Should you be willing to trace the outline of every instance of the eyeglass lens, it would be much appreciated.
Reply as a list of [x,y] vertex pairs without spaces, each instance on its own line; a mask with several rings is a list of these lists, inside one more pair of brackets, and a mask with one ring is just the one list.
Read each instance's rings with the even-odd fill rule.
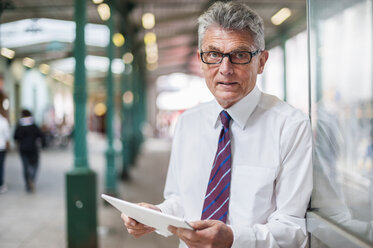
[[219,52],[210,51],[212,52],[203,52],[202,54],[202,58],[205,63],[221,63],[224,57],[228,56],[230,60],[230,62],[240,64],[245,64],[250,62],[251,60],[251,53],[249,52],[244,51],[240,52],[232,52],[228,54],[224,54]]

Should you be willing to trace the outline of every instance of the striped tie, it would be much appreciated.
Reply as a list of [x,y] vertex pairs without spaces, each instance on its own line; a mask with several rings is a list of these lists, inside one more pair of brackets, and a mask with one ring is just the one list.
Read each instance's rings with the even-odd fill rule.
[[226,223],[228,211],[230,190],[231,170],[231,148],[230,144],[231,142],[229,134],[229,123],[231,119],[230,115],[225,111],[220,112],[220,118],[223,125],[219,137],[218,148],[211,171],[203,207],[201,219],[211,219],[220,220]]

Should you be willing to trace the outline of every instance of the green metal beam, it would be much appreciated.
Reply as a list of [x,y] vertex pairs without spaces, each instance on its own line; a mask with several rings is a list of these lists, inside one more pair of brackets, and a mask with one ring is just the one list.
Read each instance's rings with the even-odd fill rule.
[[[131,94],[133,94],[132,87],[132,64],[125,64],[125,69],[121,77],[120,92],[121,112],[120,110],[121,124],[122,162],[121,171],[121,180],[129,180],[129,170],[132,152],[131,135],[133,131],[132,122],[132,110],[133,102],[131,102]],[[133,40],[135,33],[133,24],[129,18],[129,14],[133,9],[135,5],[132,3],[128,3],[120,2],[120,14],[121,20],[119,23],[122,25],[119,28],[125,37],[125,44],[121,49],[122,55],[128,52],[133,53]],[[126,101],[123,99],[126,94]]]
[[87,97],[86,90],[85,57],[86,57],[85,46],[84,31],[86,20],[86,1],[75,0],[75,10],[76,34],[74,50],[76,63],[75,64],[74,99],[75,107],[75,111],[74,115],[75,119],[74,138],[74,168],[66,174],[66,198],[67,220],[67,246],[70,248],[94,248],[98,247],[97,228],[96,184],[96,175],[93,171],[89,169],[87,155],[86,132],[87,132],[86,123],[86,114],[85,110]]
[[113,126],[114,110],[115,106],[114,101],[114,86],[112,70],[112,61],[114,57],[114,45],[112,39],[114,32],[114,11],[113,4],[114,0],[108,1],[107,2],[110,8],[111,13],[110,17],[107,22],[107,25],[109,29],[109,43],[107,49],[107,54],[109,61],[108,71],[107,78],[107,103],[106,126],[106,132],[107,136],[108,146],[107,150],[105,154],[107,163],[106,172],[106,193],[112,195],[116,195],[117,193],[116,175],[115,158],[116,153],[113,144],[114,137]]

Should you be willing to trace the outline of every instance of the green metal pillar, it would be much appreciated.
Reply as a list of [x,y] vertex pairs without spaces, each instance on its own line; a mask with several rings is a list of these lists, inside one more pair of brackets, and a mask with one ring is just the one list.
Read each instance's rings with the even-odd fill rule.
[[133,132],[132,123],[132,115],[133,97],[133,93],[131,84],[132,72],[132,64],[125,64],[125,70],[122,76],[121,89],[122,100],[121,103],[122,109],[121,113],[122,127],[121,131],[122,151],[122,169],[121,178],[125,180],[129,178],[129,167],[131,159],[130,160],[131,152],[131,133]]
[[[122,153],[122,166],[121,177],[123,181],[129,179],[129,166],[133,160],[132,158],[132,152],[133,148],[132,137],[133,131],[134,129],[132,125],[133,115],[134,93],[133,88],[133,72],[134,62],[132,57],[132,61],[127,60],[124,71],[121,78],[121,85],[120,89],[121,95],[121,131]],[[126,41],[122,49],[122,53],[123,55],[128,52],[136,52],[134,40],[137,35],[137,29],[136,25],[133,25],[129,17],[136,4],[127,2],[126,3],[122,3],[122,7],[120,12],[122,20],[119,22],[122,24],[121,29],[125,35]],[[134,53],[133,56],[138,57]]]
[[131,143],[132,147],[131,152],[132,152],[131,157],[131,164],[133,165],[135,164],[135,160],[138,154],[140,145],[141,126],[141,122],[140,120],[141,116],[140,99],[140,70],[139,66],[138,61],[134,64],[133,73],[133,96],[134,94],[133,109],[132,114],[133,118],[132,123],[133,131],[131,137]]
[[93,171],[89,169],[87,155],[86,132],[86,113],[85,109],[87,96],[86,91],[85,58],[85,46],[84,31],[86,19],[86,1],[75,0],[75,10],[76,34],[74,50],[75,58],[75,72],[74,93],[75,111],[74,115],[75,119],[74,136],[74,168],[66,174],[66,196],[67,218],[67,247],[72,248],[96,248],[98,245],[97,230],[96,182],[96,175]]
[[130,108],[129,109],[127,105],[127,110],[126,112],[129,118],[128,119],[126,123],[127,127],[128,127],[127,131],[128,137],[127,136],[129,151],[128,149],[129,155],[129,164],[133,166],[135,164],[136,152],[136,126],[135,122],[136,114],[137,93],[136,89],[137,79],[136,81],[137,75],[137,67],[135,59],[132,65],[132,71],[130,76],[131,90],[131,91],[133,95],[133,100]]
[[[141,109],[140,114],[141,112],[141,118],[140,116],[141,124],[140,122],[142,129],[146,122],[147,116],[147,107],[146,109],[147,103],[147,99],[146,74],[147,73],[143,72],[139,75],[141,75],[140,88],[140,103]],[[143,136],[143,132],[141,132],[141,143],[142,143],[144,138]],[[143,70],[145,70],[144,67]]]
[[137,115],[137,124],[138,128],[137,133],[137,143],[138,151],[139,151],[144,140],[143,131],[144,126],[146,118],[146,84],[145,71],[146,69],[140,65],[139,70],[139,76],[137,84],[138,84],[138,103],[137,110],[138,108]]
[[117,195],[116,179],[115,156],[115,151],[113,145],[114,136],[113,127],[114,107],[115,109],[114,98],[114,86],[112,70],[112,62],[114,55],[114,47],[112,39],[114,32],[114,20],[113,16],[114,12],[113,4],[113,0],[107,2],[110,8],[111,13],[110,17],[107,22],[107,25],[110,31],[109,33],[110,37],[109,42],[107,49],[107,54],[109,61],[108,71],[107,78],[107,103],[106,126],[106,132],[107,136],[108,146],[107,150],[105,154],[107,163],[106,172],[106,186],[105,190],[107,194],[113,195]]
[[[129,170],[131,150],[130,137],[133,129],[131,124],[132,122],[132,115],[133,97],[132,84],[131,82],[133,69],[132,62],[125,64],[125,69],[122,75],[121,80],[121,124],[122,122],[121,129],[122,157],[122,164],[121,179],[125,180],[129,179]],[[125,44],[122,50],[123,54],[131,51],[132,44],[132,35],[127,35]]]

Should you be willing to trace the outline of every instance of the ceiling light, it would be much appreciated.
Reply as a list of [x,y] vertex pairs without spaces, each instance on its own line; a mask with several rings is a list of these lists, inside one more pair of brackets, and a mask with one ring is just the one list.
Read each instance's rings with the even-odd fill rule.
[[100,4],[104,1],[102,0],[93,0],[91,1],[95,4]]
[[13,59],[15,55],[15,51],[12,50],[7,48],[1,48],[1,55],[9,59]]
[[51,72],[51,77],[55,80],[65,84],[69,86],[72,86],[74,82],[74,76],[70,75],[72,74],[67,74],[61,71],[55,70],[53,70],[52,74]]
[[115,33],[113,36],[112,40],[115,46],[118,47],[122,47],[124,45],[125,41],[125,40],[124,36],[120,33]]
[[23,60],[23,65],[29,68],[33,68],[35,64],[35,60],[32,59],[28,57],[25,57]]
[[103,3],[98,5],[97,10],[101,19],[104,21],[107,21],[110,17],[111,13],[110,12],[110,8],[107,4]]
[[150,13],[145,13],[142,17],[142,24],[145,29],[152,29],[155,25],[155,19],[154,14]]
[[122,60],[118,58],[114,59],[112,61],[111,67],[111,71],[115,74],[120,74],[124,72],[125,66],[123,60]]
[[152,32],[147,32],[149,33],[146,33],[144,37],[144,41],[145,45],[151,44],[156,42],[156,34]]
[[98,116],[102,116],[106,113],[107,109],[106,105],[103,103],[97,103],[94,107],[94,113]]
[[123,95],[123,103],[128,104],[128,105],[133,103],[134,96],[132,92],[133,91],[126,91]]
[[285,21],[285,20],[291,16],[291,10],[288,8],[282,8],[275,14],[271,17],[271,22],[275,25],[279,25]]
[[57,81],[63,81],[63,76],[62,72],[54,70],[51,75],[52,78]]
[[40,72],[46,75],[47,74],[50,72],[50,66],[46,64],[41,64],[39,67]]
[[134,58],[132,53],[128,52],[123,55],[123,60],[125,64],[130,64],[132,63]]

